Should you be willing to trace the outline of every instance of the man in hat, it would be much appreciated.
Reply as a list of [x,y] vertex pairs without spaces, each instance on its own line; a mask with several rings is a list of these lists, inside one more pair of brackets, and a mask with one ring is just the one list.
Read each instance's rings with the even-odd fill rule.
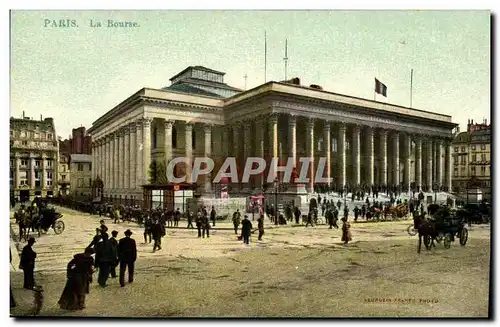
[[252,223],[248,220],[248,216],[246,215],[245,215],[243,220],[242,221],[242,235],[243,241],[245,244],[249,244],[249,238],[251,233],[252,227]]
[[100,227],[101,233],[107,233],[108,229],[104,222],[104,220],[101,220],[100,223]]
[[101,287],[106,287],[106,283],[110,273],[110,269],[116,260],[117,255],[116,250],[109,241],[107,233],[102,233],[102,240],[96,246],[96,258],[98,258],[99,269],[98,278],[98,282]]
[[24,272],[24,283],[23,287],[26,289],[33,289],[34,285],[35,285],[34,280],[34,275],[35,261],[37,254],[33,251],[32,247],[35,242],[35,237],[30,237],[27,245],[23,249],[21,254],[20,263],[20,267]]
[[109,240],[110,243],[113,250],[113,253],[116,254],[115,260],[112,263],[110,267],[110,270],[111,278],[116,278],[116,268],[118,264],[118,241],[116,240],[117,234],[118,236],[118,231],[115,230],[111,232],[112,236]]
[[132,233],[129,229],[125,231],[125,238],[120,239],[118,247],[118,253],[120,264],[119,278],[121,287],[124,287],[125,285],[124,277],[125,271],[128,267],[128,279],[129,283],[133,282],[134,269],[134,265],[137,257],[137,251],[136,244],[135,240],[131,238]]

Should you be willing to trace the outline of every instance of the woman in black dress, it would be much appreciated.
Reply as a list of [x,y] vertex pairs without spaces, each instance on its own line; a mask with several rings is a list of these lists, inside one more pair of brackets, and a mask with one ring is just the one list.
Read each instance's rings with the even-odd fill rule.
[[92,275],[94,267],[94,261],[91,255],[93,250],[87,248],[84,253],[76,254],[72,260],[68,263],[67,270],[67,281],[59,302],[60,308],[66,310],[81,310],[85,308],[85,298],[89,291],[89,285],[92,280]]

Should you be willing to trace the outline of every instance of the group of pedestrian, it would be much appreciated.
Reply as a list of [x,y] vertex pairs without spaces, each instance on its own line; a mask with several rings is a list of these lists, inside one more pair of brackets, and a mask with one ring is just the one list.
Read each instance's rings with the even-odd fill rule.
[[[97,270],[98,274],[98,284],[103,288],[107,286],[107,281],[109,277],[113,278],[117,277],[116,269],[119,265],[119,282],[121,287],[125,287],[125,273],[128,269],[128,282],[132,283],[134,279],[134,268],[137,257],[137,250],[135,240],[131,238],[132,233],[129,229],[124,232],[125,237],[117,241],[118,231],[111,231],[111,238],[108,237],[106,224],[101,220],[101,227],[96,229],[96,234],[93,238],[92,242],[86,247],[83,253],[76,254],[67,265],[66,284],[58,303],[61,309],[68,310],[81,310],[85,308],[85,298],[90,290],[90,285],[93,281],[93,275]],[[95,254],[95,259],[91,256]]]

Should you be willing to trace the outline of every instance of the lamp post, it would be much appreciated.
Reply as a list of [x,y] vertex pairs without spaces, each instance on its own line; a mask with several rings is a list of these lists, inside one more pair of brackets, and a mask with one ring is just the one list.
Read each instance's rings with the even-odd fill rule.
[[284,183],[280,181],[278,177],[277,176],[274,180],[273,185],[274,185],[275,205],[274,211],[275,221],[275,225],[277,225],[279,224],[278,215],[278,191],[282,191],[284,188]]

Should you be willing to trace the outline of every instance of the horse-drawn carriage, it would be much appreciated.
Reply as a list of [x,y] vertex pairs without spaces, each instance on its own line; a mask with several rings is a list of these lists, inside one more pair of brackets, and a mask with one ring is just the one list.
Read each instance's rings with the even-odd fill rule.
[[433,244],[434,239],[439,243],[443,240],[443,244],[446,249],[451,248],[451,242],[455,242],[455,237],[459,237],[459,242],[461,246],[465,246],[468,239],[468,230],[466,227],[466,222],[461,216],[457,215],[457,211],[452,210],[446,207],[433,207],[428,211],[433,213],[430,220],[425,220],[424,215],[415,215],[414,220],[414,224],[408,227],[408,233],[412,236],[419,233],[419,252],[422,239],[423,237],[424,244],[428,250]]
[[55,234],[61,234],[65,228],[64,222],[58,219],[62,218],[62,214],[56,212],[54,208],[50,208],[45,206],[36,207],[32,207],[26,208],[22,207],[13,215],[19,227],[20,239],[23,238],[28,241],[30,230],[37,231],[39,236],[43,233],[47,233],[50,228],[54,229]]

